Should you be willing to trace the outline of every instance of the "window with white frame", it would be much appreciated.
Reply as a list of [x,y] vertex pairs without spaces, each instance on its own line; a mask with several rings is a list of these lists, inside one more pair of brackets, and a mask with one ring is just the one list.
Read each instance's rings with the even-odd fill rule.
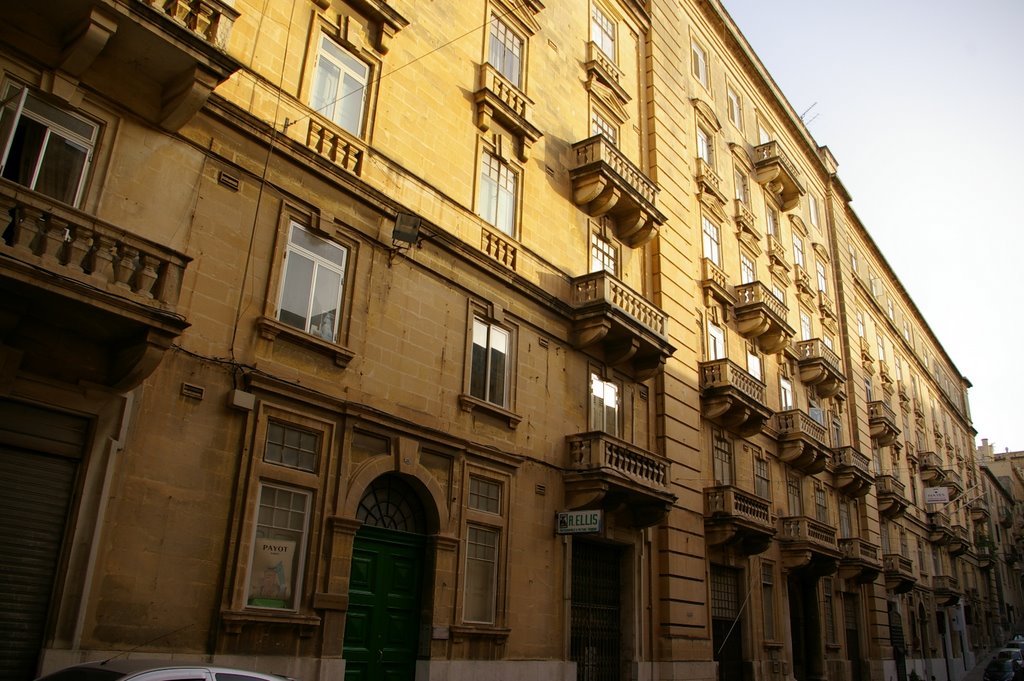
[[736,168],[734,172],[735,198],[745,205],[749,205],[749,184],[747,174],[738,168]]
[[795,232],[792,236],[794,260],[794,264],[798,267],[805,267],[803,242],[802,238],[797,234]]
[[741,253],[740,258],[741,270],[740,268],[741,280],[741,284],[748,284],[756,281],[756,270],[754,260],[744,253]]
[[596,3],[592,3],[591,8],[591,39],[602,52],[615,63],[616,59],[616,25],[604,10]]
[[729,119],[738,129],[742,130],[742,99],[738,92],[730,86],[727,91],[728,115]]
[[790,516],[799,516],[803,514],[801,492],[801,486],[800,479],[796,474],[790,473],[787,477],[787,494],[788,512]]
[[493,154],[485,152],[482,157],[480,179],[478,207],[480,216],[490,224],[509,236],[515,236],[515,226],[518,178],[512,167]]
[[291,610],[297,610],[301,585],[311,494],[307,491],[284,485],[261,482],[259,486],[259,501],[252,546],[246,602],[249,607]]
[[590,272],[596,272],[605,271],[616,277],[618,273],[617,266],[618,254],[618,250],[610,240],[606,239],[597,232],[591,232],[591,259]]
[[779,214],[777,209],[770,205],[766,205],[766,217],[767,233],[771,236],[778,238],[780,237],[779,224]]
[[697,152],[698,158],[704,161],[711,168],[715,168],[715,159],[713,141],[713,135],[699,125],[696,132],[697,138]]
[[786,301],[786,293],[784,287],[776,281],[772,281],[772,294],[780,303],[781,301],[784,305]]
[[754,472],[754,493],[762,499],[771,500],[771,487],[769,461],[762,455],[758,454],[753,458]]
[[859,271],[859,262],[857,253],[856,249],[853,244],[848,244],[850,266],[851,266],[852,271],[857,272]]
[[691,42],[691,71],[694,78],[706,88],[709,86],[707,54],[703,47],[695,42]]
[[333,343],[337,340],[345,289],[348,249],[334,242],[316,235],[292,221],[289,226],[289,239],[285,258],[283,282],[278,303],[277,317],[281,322]]
[[753,346],[748,345],[747,350],[747,372],[756,379],[762,380],[762,364],[761,359],[756,350]]
[[780,406],[782,411],[790,410],[793,409],[794,403],[794,397],[792,383],[790,379],[783,377],[780,380]]
[[621,389],[618,383],[604,379],[596,373],[592,372],[590,378],[590,418],[592,430],[601,431],[613,436],[618,436],[620,431],[620,397]]
[[522,88],[522,70],[524,47],[524,40],[517,34],[503,21],[498,16],[492,16],[490,23],[488,61],[500,74],[517,88]]
[[813,338],[813,334],[810,315],[806,311],[800,310],[800,324],[801,340],[809,340]]
[[827,294],[828,292],[827,277],[827,273],[825,265],[820,261],[816,261],[817,287],[820,292]]
[[310,107],[356,137],[363,135],[370,67],[326,35],[321,35],[311,91]]
[[883,336],[879,334],[876,339],[877,355],[877,359],[880,361],[885,361],[886,359],[885,341]]
[[501,495],[502,487],[500,483],[477,475],[471,475],[469,488],[468,505],[471,509],[490,513],[501,514]]
[[720,239],[720,227],[705,216],[702,217],[703,235],[703,245],[704,255],[716,265],[721,266]]
[[733,481],[733,456],[732,443],[720,428],[712,428],[713,472],[716,485],[731,485]]
[[774,132],[762,121],[758,121],[758,144],[765,144],[774,140]]
[[47,100],[41,95],[11,84],[5,90],[0,112],[0,152],[0,176],[65,204],[77,206],[81,199],[99,131],[98,125]]
[[267,427],[267,434],[263,457],[265,462],[276,464],[308,472],[316,472],[320,447],[319,434],[284,423],[270,420]]
[[499,546],[499,532],[492,528],[471,524],[467,525],[466,549],[466,568],[464,596],[463,619],[468,622],[493,623],[495,618],[495,606],[497,586],[497,562]]
[[905,341],[910,342],[910,329],[909,322],[904,318],[902,325],[902,331]]
[[861,311],[857,311],[855,314],[857,330],[857,333],[860,338],[864,338],[866,332],[864,316]]
[[812,193],[808,193],[808,212],[810,224],[816,228],[819,226],[819,205],[816,196]]
[[887,301],[887,315],[889,319],[894,321],[895,315],[895,310],[893,301],[890,297]]
[[591,121],[591,135],[602,134],[612,145],[617,145],[618,141],[618,127],[614,124],[595,107],[592,112]]
[[470,395],[476,398],[504,408],[508,406],[511,339],[510,331],[496,324],[491,323],[479,317],[473,317],[472,346],[470,377]]
[[831,336],[826,334],[827,335],[823,335],[822,340],[823,344],[830,350],[834,350],[834,342]]
[[726,358],[725,333],[721,326],[709,321],[707,325],[708,347],[708,360],[715,360]]

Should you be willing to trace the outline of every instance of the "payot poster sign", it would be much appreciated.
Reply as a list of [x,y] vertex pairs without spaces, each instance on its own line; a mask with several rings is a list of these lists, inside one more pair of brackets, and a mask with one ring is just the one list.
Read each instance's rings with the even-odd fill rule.
[[295,542],[290,540],[276,539],[257,539],[254,547],[248,604],[252,606],[284,608],[291,605],[291,589],[295,550]]

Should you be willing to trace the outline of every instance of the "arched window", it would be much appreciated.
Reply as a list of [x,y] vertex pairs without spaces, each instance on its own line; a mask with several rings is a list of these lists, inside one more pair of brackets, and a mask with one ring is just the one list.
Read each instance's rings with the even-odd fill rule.
[[411,485],[395,474],[388,474],[377,478],[371,483],[360,502],[356,516],[364,525],[424,535],[426,522],[423,505]]

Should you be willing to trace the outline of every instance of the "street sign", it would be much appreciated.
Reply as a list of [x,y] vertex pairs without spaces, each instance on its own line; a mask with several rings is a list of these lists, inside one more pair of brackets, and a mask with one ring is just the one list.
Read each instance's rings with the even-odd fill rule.
[[603,525],[603,511],[598,509],[561,512],[557,513],[556,534],[576,534],[597,533],[601,532]]
[[933,503],[949,503],[949,493],[947,487],[927,487],[924,489],[925,495],[925,502],[930,504]]

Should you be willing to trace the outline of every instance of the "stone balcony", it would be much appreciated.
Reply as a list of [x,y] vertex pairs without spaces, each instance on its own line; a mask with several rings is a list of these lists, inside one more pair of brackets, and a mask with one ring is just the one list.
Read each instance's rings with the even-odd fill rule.
[[226,0],[48,0],[36,3],[12,3],[6,10],[0,30],[0,40],[54,72],[53,93],[64,100],[75,101],[84,87],[97,92],[156,125],[173,132],[181,128],[203,106],[214,89],[242,66],[225,51],[234,22],[240,14]]
[[518,157],[521,162],[529,161],[530,148],[542,135],[539,129],[531,122],[533,103],[520,89],[507,79],[488,62],[479,66],[478,86],[474,96],[477,114],[477,127],[485,132],[491,129],[492,121],[496,121],[519,138],[520,142]]
[[838,569],[839,560],[842,556],[839,547],[836,528],[806,516],[780,517],[778,538],[784,566],[788,569],[806,571],[811,574],[822,576],[834,573]]
[[908,558],[896,553],[887,553],[882,556],[886,589],[896,594],[905,593],[913,589],[917,582],[912,561]]
[[969,503],[970,514],[971,520],[978,523],[983,523],[989,520],[991,516],[990,508],[988,502],[983,498],[979,498]]
[[657,372],[674,350],[668,339],[666,314],[624,283],[604,270],[576,277],[571,283],[572,341],[576,349],[599,347],[606,362],[621,368],[637,380],[644,380]]
[[948,490],[950,501],[959,498],[964,492],[963,478],[957,469],[953,467],[947,466],[942,469],[943,474],[944,484]]
[[766,388],[764,383],[750,375],[747,371],[727,358],[699,363],[702,413],[704,417],[741,437],[748,437],[760,432],[772,412],[766,402]]
[[574,203],[592,217],[608,216],[614,224],[617,238],[631,247],[638,247],[652,238],[667,218],[655,207],[658,189],[650,178],[602,135],[597,135],[576,143],[572,147],[575,162],[569,172],[572,185]]
[[956,524],[951,527],[953,535],[947,546],[950,555],[955,557],[966,553],[972,549],[972,544],[969,531],[964,525]]
[[601,432],[590,432],[567,437],[568,469],[564,476],[567,504],[570,509],[601,508],[611,511],[624,508],[630,513],[632,526],[645,527],[656,524],[664,518],[677,497],[670,490],[670,461],[664,457]]
[[792,409],[775,414],[771,421],[771,427],[776,433],[776,438],[779,443],[779,458],[784,462],[808,474],[815,474],[825,469],[831,459],[831,451],[827,443],[827,432],[825,426],[812,418],[804,410]]
[[780,199],[781,206],[783,211],[789,211],[796,207],[805,190],[798,178],[800,174],[795,165],[782,148],[778,141],[771,141],[754,147],[754,158],[755,180],[764,187],[767,191]]
[[935,486],[944,480],[944,469],[942,468],[940,458],[933,452],[919,452],[919,475],[922,482],[929,483]]
[[882,564],[880,547],[861,538],[839,538],[839,548],[842,555],[839,564],[839,576],[859,584],[872,583],[882,571]]
[[845,384],[845,379],[840,358],[834,351],[827,347],[821,339],[812,339],[796,342],[795,347],[800,379],[806,385],[811,386],[820,397],[831,397],[837,394]]
[[1001,506],[999,510],[999,515],[998,522],[1001,527],[1006,528],[1012,527],[1013,523],[1013,515],[1011,510],[1005,506]]
[[721,187],[722,182],[719,176],[711,166],[703,159],[697,157],[695,180],[696,180],[698,197],[706,204],[710,201],[711,207],[720,209],[725,205],[726,201],[725,195]]
[[705,538],[708,546],[733,549],[742,555],[752,555],[760,553],[767,549],[777,531],[768,501],[731,485],[723,485],[704,489],[704,512]]
[[940,511],[928,512],[928,524],[929,540],[934,543],[945,546],[950,544],[955,537],[948,513]]
[[794,332],[787,322],[788,309],[784,303],[776,298],[768,287],[760,282],[753,282],[735,287],[736,304],[734,310],[736,327],[740,335],[755,342],[759,349],[768,354],[775,354],[788,345],[794,336]]
[[995,565],[995,552],[993,546],[990,544],[979,544],[976,549],[979,568],[986,570],[992,569]]
[[149,376],[172,343],[189,325],[177,308],[184,273],[190,258],[170,248],[136,235],[130,229],[99,220],[90,214],[54,203],[51,199],[0,179],[0,290],[0,315],[4,320],[3,363],[9,371],[16,369],[54,380],[82,386],[97,385],[120,391],[128,391]]
[[726,318],[730,315],[737,300],[731,290],[727,273],[710,259],[705,257],[702,261],[702,274],[701,285],[703,289],[705,298],[705,305],[709,307],[715,302],[721,305],[725,311]]
[[956,577],[947,575],[934,575],[932,578],[932,590],[936,600],[940,604],[944,606],[949,606],[956,605],[959,601],[961,597],[959,586],[959,582]]
[[876,476],[874,481],[879,510],[880,514],[886,518],[892,519],[902,516],[908,507],[910,502],[906,495],[904,483],[890,473]]
[[834,482],[836,489],[851,497],[862,497],[868,492],[876,477],[871,472],[868,458],[853,447],[846,446],[833,450]]
[[894,410],[884,401],[873,401],[868,403],[868,419],[871,438],[875,446],[882,447],[892,445],[900,434],[900,430]]

